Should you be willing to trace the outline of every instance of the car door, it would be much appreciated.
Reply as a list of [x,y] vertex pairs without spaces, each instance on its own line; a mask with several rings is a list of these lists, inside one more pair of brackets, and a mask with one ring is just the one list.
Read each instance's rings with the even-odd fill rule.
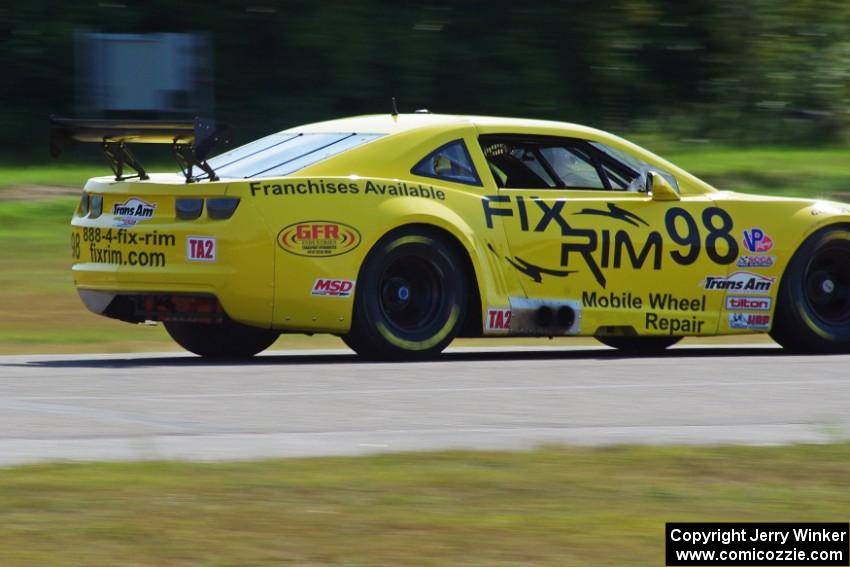
[[[724,276],[739,252],[732,235],[732,218],[705,196],[680,196],[678,200],[666,201],[655,200],[643,190],[647,166],[621,161],[603,145],[569,138],[501,136],[481,136],[482,147],[498,188],[498,194],[485,203],[485,221],[499,216],[511,253],[503,260],[520,274],[528,300],[567,302],[576,309],[579,317],[568,333],[615,335],[695,335],[716,333],[723,294],[706,291],[705,276]],[[671,184],[677,183],[668,173],[659,171]]]

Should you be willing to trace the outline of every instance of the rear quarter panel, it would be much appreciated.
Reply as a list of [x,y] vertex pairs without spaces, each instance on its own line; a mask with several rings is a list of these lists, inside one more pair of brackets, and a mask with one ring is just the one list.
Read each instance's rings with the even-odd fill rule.
[[[352,176],[348,177],[291,177],[275,180],[264,180],[233,184],[228,189],[228,195],[237,195],[255,206],[274,245],[275,292],[273,322],[275,327],[295,331],[344,333],[349,330],[357,279],[366,256],[380,238],[396,228],[413,224],[425,224],[439,228],[453,236],[468,253],[484,305],[507,305],[512,282],[506,280],[498,265],[487,262],[487,244],[483,237],[480,195],[474,190],[416,181]],[[322,229],[325,224],[349,226],[356,231],[359,243],[348,249],[330,241],[324,250],[313,253],[286,244],[301,224],[305,236],[312,231],[321,239],[328,235]],[[354,293],[342,295],[321,295],[314,293],[317,281],[322,279],[354,281]]]

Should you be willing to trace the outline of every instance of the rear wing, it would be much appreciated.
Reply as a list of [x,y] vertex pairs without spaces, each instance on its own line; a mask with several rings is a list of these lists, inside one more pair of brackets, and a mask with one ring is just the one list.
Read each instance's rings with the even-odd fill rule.
[[[134,121],[61,118],[50,116],[50,153],[54,158],[60,155],[65,145],[70,141],[101,144],[117,181],[135,177],[144,180],[149,178],[143,167],[133,155],[127,144],[134,143],[170,144],[175,158],[188,184],[196,180],[192,173],[195,166],[207,173],[210,181],[218,181],[217,176],[206,160],[213,147],[219,144],[229,144],[230,130],[223,126],[216,126],[213,122],[197,118],[192,121]],[[124,175],[124,165],[135,171],[135,175]]]

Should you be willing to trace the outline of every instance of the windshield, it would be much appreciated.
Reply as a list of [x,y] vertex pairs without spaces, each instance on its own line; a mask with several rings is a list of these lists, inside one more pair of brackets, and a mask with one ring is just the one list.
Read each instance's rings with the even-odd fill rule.
[[639,159],[634,156],[616,148],[597,142],[590,142],[594,147],[613,158],[623,163],[640,174],[639,178],[629,181],[629,188],[633,190],[641,190],[645,183],[646,174],[650,171],[655,171],[664,177],[674,188],[678,193],[679,189],[678,184],[674,176],[665,170],[651,165]]

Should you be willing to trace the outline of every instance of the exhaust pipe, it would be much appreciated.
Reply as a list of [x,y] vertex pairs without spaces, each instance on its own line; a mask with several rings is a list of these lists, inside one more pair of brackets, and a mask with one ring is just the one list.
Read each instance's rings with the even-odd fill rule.
[[569,328],[574,324],[575,320],[575,310],[568,306],[561,306],[557,312],[557,322],[560,327]]
[[551,325],[553,321],[554,314],[551,308],[547,306],[541,306],[537,311],[536,316],[536,320],[538,325],[542,327],[547,327]]

